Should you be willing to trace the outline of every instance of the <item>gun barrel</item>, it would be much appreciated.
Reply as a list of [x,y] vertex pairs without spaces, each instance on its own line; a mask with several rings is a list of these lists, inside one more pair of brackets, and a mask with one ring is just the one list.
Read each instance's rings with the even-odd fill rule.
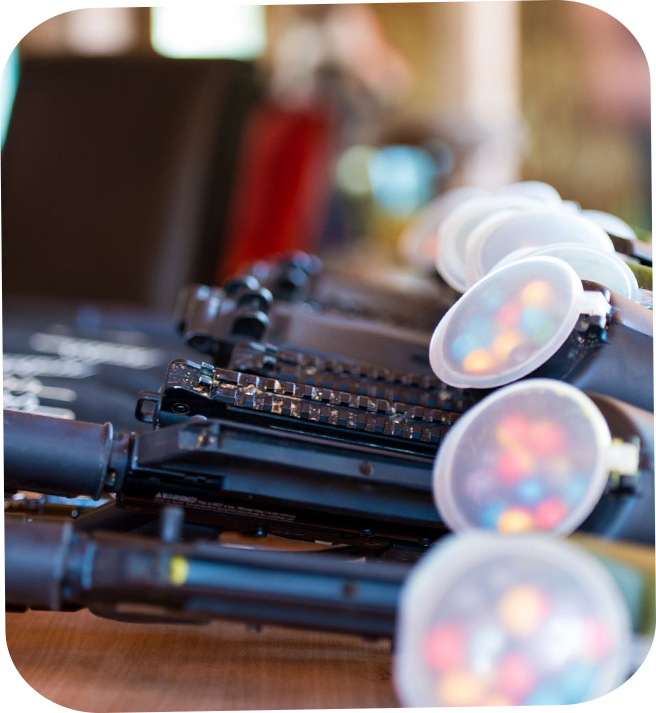
[[34,608],[61,609],[87,606],[95,613],[112,618],[148,621],[154,610],[159,619],[196,622],[223,619],[323,629],[370,636],[391,636],[394,630],[400,591],[410,567],[397,563],[360,563],[328,556],[238,549],[211,543],[164,542],[143,536],[77,532],[68,524],[50,521],[21,522],[19,518],[7,517],[5,527],[6,559],[6,600],[8,605]]
[[96,499],[100,497],[108,472],[114,436],[111,424],[102,425],[54,418],[30,413],[4,410],[4,442],[5,490],[28,490],[55,495],[88,495]]
[[7,605],[33,608],[57,610],[61,608],[61,587],[72,529],[72,523],[30,522],[20,517],[8,515],[5,519],[5,545],[6,601]]

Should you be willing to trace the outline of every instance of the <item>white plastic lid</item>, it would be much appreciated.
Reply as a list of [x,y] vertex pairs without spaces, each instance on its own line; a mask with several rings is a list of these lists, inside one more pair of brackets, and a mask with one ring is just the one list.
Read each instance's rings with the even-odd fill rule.
[[534,248],[556,243],[567,243],[586,244],[605,252],[614,253],[614,247],[610,238],[603,229],[585,217],[564,210],[558,211],[542,208],[507,217],[504,221],[496,223],[489,222],[480,224],[467,242],[465,262],[466,266],[466,285],[471,286],[491,271],[498,262],[512,252],[521,248]]
[[562,202],[561,196],[554,187],[544,182],[538,181],[522,181],[503,187],[496,192],[497,195],[521,195],[529,197],[547,205],[554,207],[559,206]]
[[596,282],[635,302],[639,301],[639,287],[635,275],[624,261],[615,253],[601,252],[595,248],[585,245],[580,245],[569,243],[558,243],[553,245],[532,249],[520,249],[510,254],[504,258],[495,266],[494,271],[516,260],[528,257],[549,256],[556,257],[566,262],[574,269],[581,279]]
[[397,629],[397,651],[394,674],[396,689],[403,706],[411,707],[574,704],[598,698],[621,684],[628,673],[631,624],[627,606],[613,578],[597,559],[570,543],[545,535],[506,536],[472,532],[443,540],[412,569],[402,592]]
[[563,200],[562,204],[564,209],[576,213],[581,213],[581,207],[579,203],[575,201],[569,200]]
[[524,381],[499,389],[464,414],[450,430],[440,447],[433,469],[433,492],[438,512],[449,528],[457,532],[474,529],[495,530],[506,533],[536,530],[568,534],[578,528],[596,506],[608,482],[611,436],[607,423],[596,405],[582,392],[569,384],[549,379],[535,379]]
[[488,191],[480,188],[470,187],[464,187],[447,191],[426,206],[408,225],[399,238],[399,250],[405,262],[418,270],[429,272],[434,272],[439,242],[438,237],[438,228],[448,213],[466,201],[486,195]]
[[593,221],[608,233],[615,236],[631,240],[637,239],[636,233],[629,224],[616,216],[605,212],[594,210],[581,210],[582,215]]
[[519,260],[488,275],[469,290],[452,306],[438,324],[432,337],[429,350],[430,365],[436,375],[448,385],[466,388],[492,388],[504,385],[526,376],[543,364],[560,348],[574,328],[583,309],[584,293],[580,278],[572,268],[561,260],[551,257],[539,257]]
[[463,293],[466,286],[466,244],[469,237],[477,226],[491,216],[502,211],[524,211],[534,209],[539,203],[533,198],[522,195],[492,195],[468,200],[451,211],[441,224],[438,231],[439,249],[437,253],[436,264],[437,271],[452,288]]

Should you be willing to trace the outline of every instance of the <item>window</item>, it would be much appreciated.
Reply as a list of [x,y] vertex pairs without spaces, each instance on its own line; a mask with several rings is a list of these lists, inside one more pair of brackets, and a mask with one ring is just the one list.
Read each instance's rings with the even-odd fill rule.
[[251,59],[261,55],[266,45],[265,7],[256,5],[241,5],[237,6],[203,7],[151,7],[151,40],[154,50],[165,56],[179,58],[218,58]]
[[5,66],[0,83],[0,126],[1,130],[0,145],[4,146],[4,142],[11,112],[11,110],[18,80],[18,50],[16,47],[9,57]]

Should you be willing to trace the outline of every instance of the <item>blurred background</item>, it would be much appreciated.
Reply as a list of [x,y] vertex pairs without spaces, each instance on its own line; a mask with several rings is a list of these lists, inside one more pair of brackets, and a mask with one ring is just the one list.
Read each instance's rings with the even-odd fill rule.
[[645,56],[630,31],[604,12],[575,2],[508,2],[87,9],[62,14],[36,27],[17,45],[2,78],[3,276],[5,295],[119,300],[169,310],[178,287],[190,281],[217,282],[244,262],[294,248],[328,254],[356,250],[388,260],[396,259],[396,241],[404,226],[425,204],[445,190],[462,184],[494,188],[521,179],[538,179],[554,185],[564,198],[618,215],[641,232],[651,231],[649,74]]

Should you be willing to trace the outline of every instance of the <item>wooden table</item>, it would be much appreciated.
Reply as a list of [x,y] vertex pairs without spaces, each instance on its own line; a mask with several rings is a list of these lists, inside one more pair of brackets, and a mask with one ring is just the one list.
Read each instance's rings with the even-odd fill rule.
[[34,689],[54,702],[73,709],[94,712],[241,710],[398,707],[391,680],[390,642],[386,641],[369,642],[356,637],[265,627],[259,633],[249,632],[243,624],[216,622],[206,626],[126,624],[100,619],[85,611],[75,613],[37,612],[7,615],[7,637],[9,652],[19,672]]

